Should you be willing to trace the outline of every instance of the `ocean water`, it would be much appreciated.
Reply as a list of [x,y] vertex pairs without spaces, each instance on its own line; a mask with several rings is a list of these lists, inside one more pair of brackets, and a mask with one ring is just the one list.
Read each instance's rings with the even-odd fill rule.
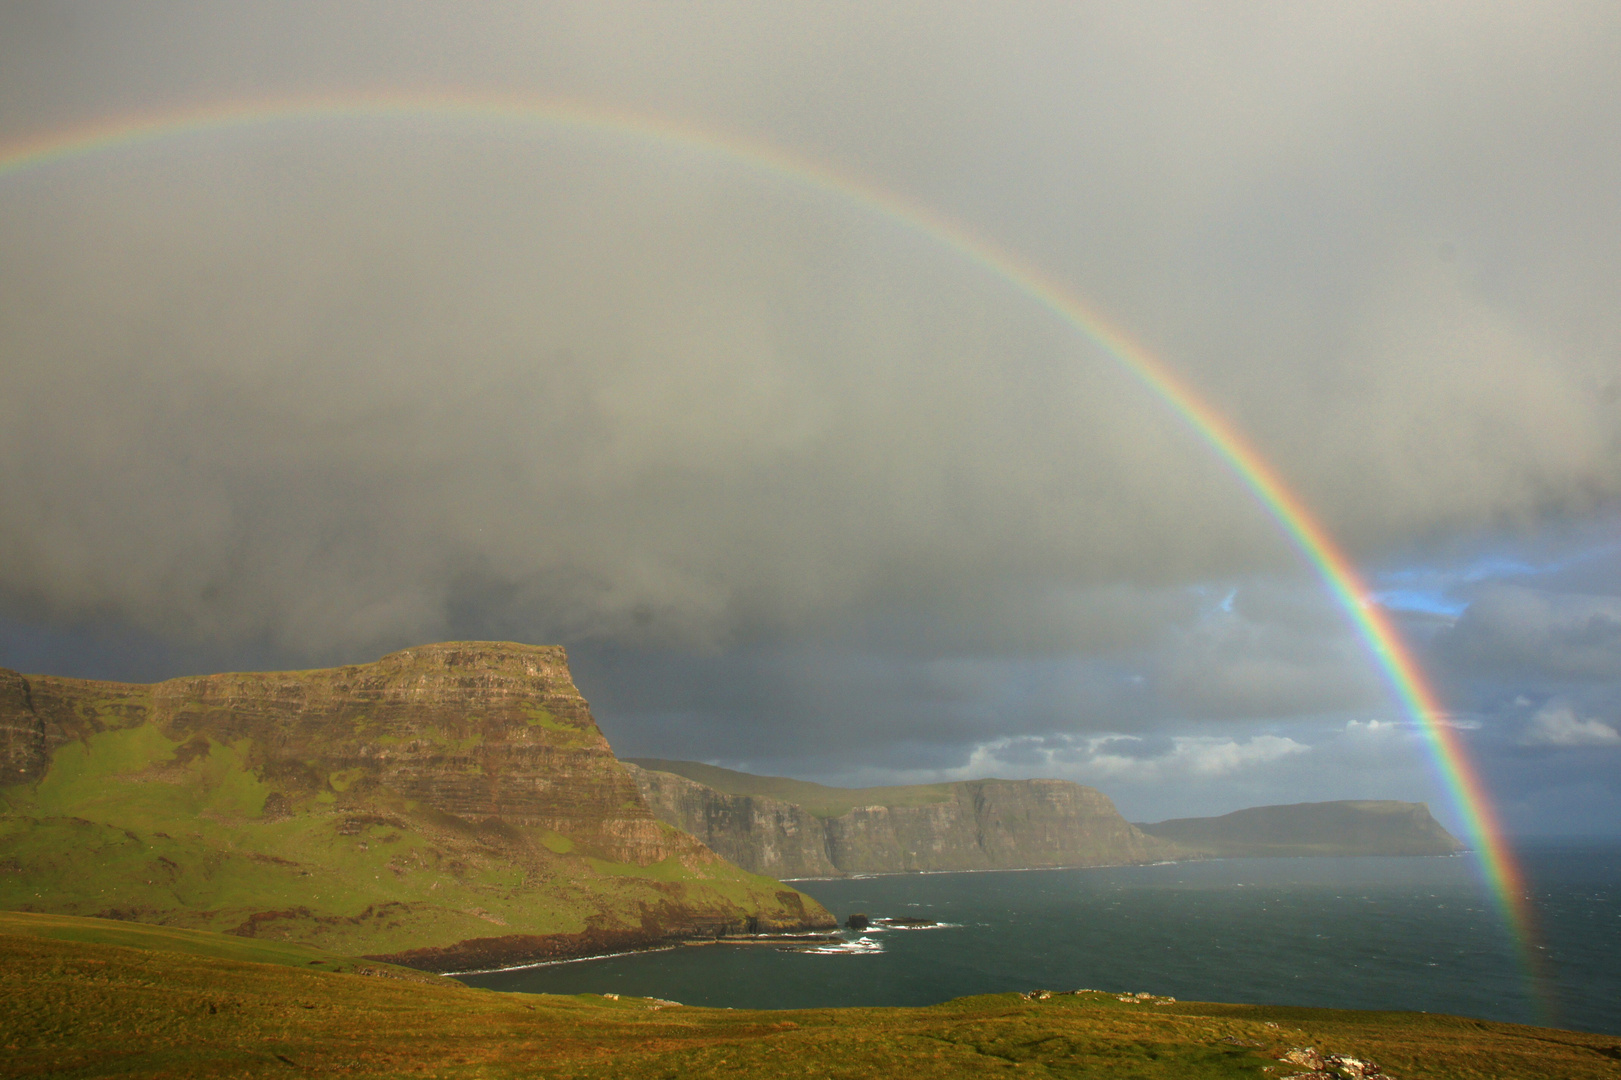
[[844,920],[850,913],[939,920],[939,929],[870,931],[860,949],[816,954],[785,952],[766,946],[707,945],[461,977],[470,984],[502,990],[552,993],[607,992],[672,999],[694,1005],[758,1008],[931,1004],[962,995],[1040,988],[1146,991],[1182,999],[1439,1012],[1621,1034],[1621,845],[1538,846],[1521,852],[1538,911],[1541,981],[1532,981],[1469,856],[1434,858],[1235,859],[1136,867],[888,876],[795,883]]

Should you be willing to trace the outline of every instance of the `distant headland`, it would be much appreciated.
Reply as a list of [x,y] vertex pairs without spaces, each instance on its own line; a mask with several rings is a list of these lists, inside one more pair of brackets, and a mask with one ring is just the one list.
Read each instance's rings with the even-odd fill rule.
[[1175,819],[1136,826],[1145,833],[1202,855],[1214,857],[1271,857],[1410,855],[1445,855],[1464,851],[1464,845],[1441,826],[1424,803],[1383,800],[1358,800],[1255,807],[1216,817]]
[[1254,808],[1216,818],[1184,819],[1151,825],[1127,823],[1106,794],[1062,779],[984,780],[894,787],[836,788],[783,777],[758,776],[691,761],[633,758],[625,760],[655,816],[697,837],[727,859],[753,872],[789,879],[857,874],[1126,865],[1175,859],[1242,856],[1433,855],[1457,853],[1463,846],[1435,821],[1424,804],[1389,801],[1330,802]]

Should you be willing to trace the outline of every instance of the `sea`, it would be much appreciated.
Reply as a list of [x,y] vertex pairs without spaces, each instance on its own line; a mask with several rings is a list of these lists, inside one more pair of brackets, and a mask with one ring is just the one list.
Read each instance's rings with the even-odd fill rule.
[[710,944],[459,976],[468,984],[506,991],[564,994],[588,992],[657,997],[693,1005],[758,1009],[927,1005],[966,995],[1038,989],[1144,992],[1192,1000],[1431,1012],[1621,1034],[1621,843],[1527,844],[1518,854],[1531,888],[1537,928],[1523,949],[1484,884],[1473,856],[1213,860],[1127,867],[896,875],[795,882],[844,921],[851,915],[935,921],[929,929],[868,929],[819,952],[782,951],[773,946]]

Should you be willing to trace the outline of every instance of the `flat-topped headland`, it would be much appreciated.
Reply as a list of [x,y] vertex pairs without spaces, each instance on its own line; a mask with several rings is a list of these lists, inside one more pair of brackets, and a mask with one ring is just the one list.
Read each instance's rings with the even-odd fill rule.
[[1464,845],[1435,820],[1425,803],[1388,800],[1350,800],[1247,808],[1217,817],[1175,819],[1136,826],[1144,833],[1175,844],[1194,854],[1210,857],[1289,857],[1399,855],[1450,855],[1464,850]]
[[318,946],[442,971],[630,949],[694,936],[831,928],[835,921],[815,900],[778,882],[739,869],[687,834],[658,820],[598,728],[559,647],[454,641],[399,651],[372,663],[317,670],[207,675],[144,685],[0,673],[0,908],[113,917]]

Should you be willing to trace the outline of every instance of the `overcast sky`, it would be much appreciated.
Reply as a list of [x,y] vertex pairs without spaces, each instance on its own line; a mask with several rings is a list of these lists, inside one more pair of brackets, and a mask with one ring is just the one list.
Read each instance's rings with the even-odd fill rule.
[[[0,177],[0,666],[142,681],[209,670],[337,665],[434,639],[495,638],[568,645],[577,679],[616,749],[851,784],[994,776],[1063,776],[1100,787],[1137,821],[1331,797],[1422,799],[1457,824],[1416,737],[1332,598],[1251,495],[1183,421],[1050,311],[979,264],[861,202],[712,150],[615,131],[482,118],[305,118],[146,141]],[[765,143],[877,186],[1019,254],[1130,331],[1243,430],[1354,558],[1414,644],[1515,832],[1617,833],[1621,821],[1621,10],[1612,4],[499,5],[127,4],[13,3],[0,8],[0,151],[53,132],[231,102],[398,92],[548,96]]]

